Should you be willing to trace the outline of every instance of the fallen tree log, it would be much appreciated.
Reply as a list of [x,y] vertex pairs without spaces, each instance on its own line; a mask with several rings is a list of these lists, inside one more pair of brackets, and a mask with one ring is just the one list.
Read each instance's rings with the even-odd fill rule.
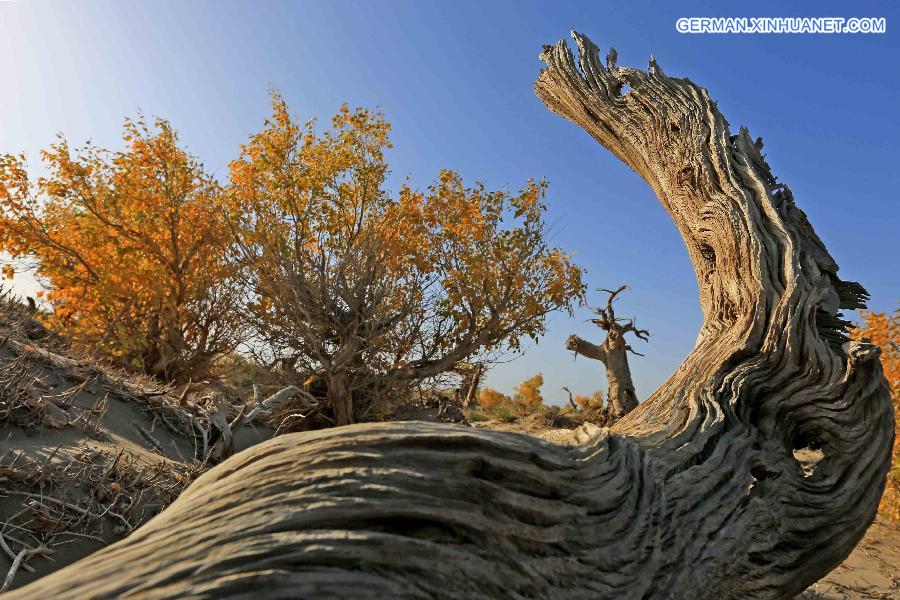
[[[818,579],[846,557],[872,521],[884,484],[893,433],[891,406],[876,347],[848,341],[838,309],[863,306],[864,288],[837,277],[837,267],[785,186],[777,182],[746,129],[734,136],[705,90],[687,80],[667,77],[652,58],[648,71],[616,66],[613,51],[602,66],[595,45],[577,34],[579,64],[565,43],[545,48],[536,92],[551,110],[576,123],[646,179],[678,226],[696,270],[705,321],[695,349],[659,390],[610,429],[575,447],[554,446],[525,436],[425,423],[370,424],[282,436],[233,456],[198,479],[168,509],[126,539],[9,595],[14,598],[408,597],[705,598],[790,597]],[[823,453],[812,472],[803,470],[792,452],[808,446]]]

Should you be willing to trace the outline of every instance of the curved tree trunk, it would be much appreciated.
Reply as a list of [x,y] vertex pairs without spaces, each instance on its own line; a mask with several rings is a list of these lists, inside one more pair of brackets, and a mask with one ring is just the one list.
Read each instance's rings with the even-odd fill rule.
[[[559,447],[519,435],[421,423],[357,425],[320,432],[285,435],[236,455],[199,478],[170,508],[126,539],[13,594],[9,598],[89,598],[133,594],[142,598],[301,597],[515,597],[714,598],[789,597],[824,575],[849,553],[873,519],[887,469],[893,429],[888,391],[874,345],[847,342],[836,310],[861,306],[865,290],[838,278],[836,265],[783,185],[778,185],[746,129],[733,136],[706,91],[687,80],[668,78],[652,59],[649,71],[600,65],[596,46],[578,35],[580,70],[566,44],[546,48],[536,93],[552,110],[578,124],[649,181],[681,232],[696,270],[705,320],[697,346],[674,375],[613,428],[576,447]],[[818,446],[825,456],[807,477],[791,451],[808,445]]]

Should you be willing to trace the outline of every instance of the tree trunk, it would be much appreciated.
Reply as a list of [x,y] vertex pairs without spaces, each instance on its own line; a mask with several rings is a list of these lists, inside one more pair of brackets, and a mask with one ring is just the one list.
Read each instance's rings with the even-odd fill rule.
[[619,294],[628,288],[626,284],[615,290],[597,290],[609,293],[605,307],[591,308],[597,314],[597,318],[590,321],[606,333],[604,342],[598,346],[573,335],[568,338],[566,344],[567,349],[589,358],[601,361],[605,364],[608,386],[608,406],[617,421],[638,406],[637,400],[626,353],[630,351],[636,354],[626,342],[625,335],[631,332],[637,340],[648,341],[649,331],[637,327],[634,318],[621,318],[616,316],[613,304]]
[[[652,395],[618,423],[578,447],[556,446],[520,435],[424,423],[382,423],[282,436],[239,453],[203,475],[168,509],[126,539],[9,595],[10,599],[111,597],[128,593],[145,598],[297,597],[486,598],[508,597],[573,598],[786,598],[806,588],[845,558],[871,523],[884,485],[893,434],[891,404],[875,346],[847,341],[836,310],[861,306],[865,290],[836,276],[837,267],[786,189],[776,181],[746,129],[733,136],[705,90],[684,79],[668,78],[652,59],[648,72],[599,63],[597,48],[585,37],[575,36],[581,52],[580,70],[566,44],[546,48],[541,57],[548,63],[535,86],[539,97],[555,112],[578,124],[648,181],[682,233],[696,270],[705,319],[697,345],[681,367]],[[791,451],[811,444],[825,454],[808,477]]]
[[349,389],[347,375],[344,371],[336,373],[328,374],[326,378],[328,395],[329,401],[333,407],[336,425],[341,426],[355,423],[354,414],[354,409],[352,395]]
[[463,407],[468,407],[475,402],[484,374],[485,366],[481,363],[460,363],[455,370],[455,371],[461,375],[461,379],[457,396],[461,398]]
[[608,385],[608,400],[617,418],[623,417],[637,407],[638,404],[627,357],[626,345],[620,336],[617,343],[610,343],[610,337],[607,338],[605,357],[606,374]]
[[609,407],[616,419],[620,419],[637,407],[638,403],[627,358],[627,346],[619,332],[610,330],[605,341],[602,345],[595,345],[575,335],[570,336],[565,344],[567,348],[583,356],[601,361],[605,367],[608,386],[607,394]]

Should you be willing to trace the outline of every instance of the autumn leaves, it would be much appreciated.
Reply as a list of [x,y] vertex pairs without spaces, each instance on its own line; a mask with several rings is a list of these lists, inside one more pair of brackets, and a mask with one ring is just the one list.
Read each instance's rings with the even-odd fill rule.
[[230,351],[239,341],[239,323],[233,309],[243,293],[234,282],[235,266],[226,259],[229,232],[222,208],[223,188],[205,172],[199,162],[179,148],[176,133],[168,122],[157,119],[152,127],[143,121],[126,121],[124,131],[125,150],[114,152],[90,146],[73,150],[63,138],[41,154],[49,175],[30,181],[23,156],[0,156],[0,230],[3,249],[15,257],[36,260],[36,273],[47,289],[45,298],[53,310],[46,316],[50,326],[71,336],[77,344],[99,351],[119,365],[169,380],[181,380],[205,372],[216,358]]
[[218,360],[239,348],[269,364],[282,364],[301,381],[314,374],[324,383],[336,423],[362,419],[376,397],[405,393],[414,382],[447,372],[462,361],[498,350],[518,350],[520,336],[541,336],[548,312],[570,308],[583,292],[582,272],[564,251],[548,246],[544,219],[546,183],[529,181],[516,193],[467,186],[458,172],[444,171],[423,191],[406,184],[395,194],[386,188],[390,125],[380,113],[343,106],[323,132],[313,121],[297,121],[276,93],[271,116],[242,149],[225,182],[217,180],[179,146],[175,131],[167,121],[126,121],[121,152],[88,147],[73,151],[63,139],[42,155],[50,175],[30,180],[23,156],[0,156],[0,230],[3,249],[19,259],[35,259],[37,274],[48,290],[49,323],[85,347],[97,349],[116,364],[168,380],[182,381],[215,373]]

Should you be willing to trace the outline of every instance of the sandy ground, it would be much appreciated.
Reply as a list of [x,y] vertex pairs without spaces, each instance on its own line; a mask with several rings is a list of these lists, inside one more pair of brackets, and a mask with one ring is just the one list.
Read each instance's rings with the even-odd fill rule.
[[10,579],[9,589],[18,587],[70,563],[130,533],[173,500],[195,475],[193,442],[189,437],[164,428],[160,420],[160,406],[148,401],[154,396],[136,397],[139,392],[109,377],[70,365],[54,365],[12,341],[5,339],[0,351],[0,555],[0,584],[7,576],[17,554],[26,550],[26,558]]
[[[92,361],[68,355],[64,345],[27,317],[21,306],[0,297],[0,532],[0,587],[16,588],[79,559],[127,535],[169,505],[208,464],[198,458],[211,430],[207,413],[189,400],[184,402],[153,381],[123,374]],[[234,450],[245,448],[272,433],[245,426],[234,433]]]
[[805,600],[852,600],[875,599],[900,599],[900,525],[888,522],[882,519],[876,519],[864,538],[849,557],[835,570],[800,596]]

